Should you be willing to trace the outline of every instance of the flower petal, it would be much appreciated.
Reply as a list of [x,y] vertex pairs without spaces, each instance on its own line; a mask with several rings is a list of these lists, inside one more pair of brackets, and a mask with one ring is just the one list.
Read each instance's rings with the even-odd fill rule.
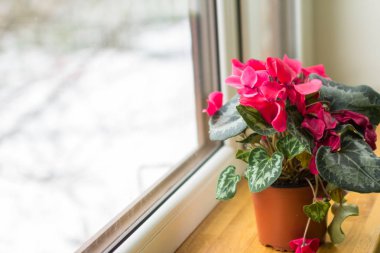
[[267,71],[265,70],[258,70],[260,71],[256,71],[257,77],[257,81],[255,85],[253,86],[256,87],[260,87],[264,82],[269,81],[269,75]]
[[249,98],[247,97],[252,97],[257,95],[258,94],[257,89],[254,89],[245,87],[240,89],[239,88],[238,92],[240,95]]
[[213,116],[222,106],[223,100],[223,96],[222,92],[221,92],[216,91],[209,94],[208,99],[207,101],[208,105],[207,109],[204,109],[203,112],[206,112],[209,116]]
[[242,72],[245,67],[245,64],[244,64],[237,59],[233,59],[231,60],[232,66],[232,75],[241,76]]
[[246,63],[246,65],[251,67],[255,70],[257,71],[260,70],[266,70],[266,67],[264,62],[259,60],[253,59],[249,59]]
[[263,84],[259,89],[269,102],[270,101],[276,101],[278,97],[283,97],[283,95],[286,91],[285,87],[276,82],[272,82],[266,81],[268,82],[264,82]]
[[243,87],[242,83],[241,85],[241,80],[239,76],[232,75],[228,77],[227,77],[225,81],[226,83],[227,84],[233,87],[238,89]]
[[341,110],[333,113],[333,116],[341,123],[351,123],[360,128],[360,130],[364,135],[366,141],[371,147],[374,151],[376,148],[376,143],[377,137],[376,133],[367,116],[366,116],[362,114],[347,110]]
[[306,95],[311,94],[316,92],[319,91],[322,86],[322,84],[321,80],[317,79],[314,79],[309,82],[301,84],[294,85],[294,87],[299,94]]
[[302,69],[303,74],[304,72],[305,77],[307,77],[312,73],[319,74],[317,75],[327,78],[329,77],[326,75],[324,66],[321,64],[318,65],[310,66]]
[[295,71],[280,59],[278,58],[274,58],[268,57],[267,60],[267,69],[270,75],[278,79],[280,83],[287,84],[285,83],[290,83],[295,77],[296,79],[297,74]]
[[320,140],[323,136],[325,128],[325,124],[322,119],[308,117],[306,118],[305,118],[301,124],[301,126],[309,131],[313,136],[315,140]]
[[319,173],[316,166],[316,160],[315,156],[312,156],[312,157],[309,163],[309,167],[310,173],[314,175],[318,175]]
[[223,103],[223,93],[218,91],[217,91],[210,93],[208,99],[213,102],[218,109],[220,109],[222,107]]
[[330,113],[330,112],[325,111],[325,110],[323,107],[317,114],[318,118],[323,120],[326,126],[326,130],[334,129],[337,125],[337,121],[334,119]]
[[280,103],[275,103],[278,109],[277,114],[273,120],[271,124],[272,124],[273,128],[277,130],[278,132],[282,132],[286,131],[287,127],[287,115],[285,109],[285,105],[282,106]]
[[322,145],[331,147],[331,150],[334,152],[339,150],[341,146],[341,144],[340,135],[339,135],[334,131],[329,131],[327,136],[324,140],[322,144]]
[[298,238],[300,239],[296,239],[289,242],[289,245],[292,250],[295,250],[295,253],[316,253],[318,249],[320,244],[320,240],[317,238],[309,239],[305,239],[305,245],[303,245],[304,240],[302,239],[304,238]]
[[275,130],[279,131],[277,132],[282,132],[286,130],[287,116],[285,109],[285,103],[281,101],[279,102],[267,102],[262,104],[265,105],[260,107],[262,108],[256,108],[260,113],[267,123],[271,124]]
[[285,54],[283,58],[283,61],[297,74],[301,73],[302,65],[303,64],[299,61],[295,59],[290,58]]
[[253,68],[248,66],[248,67],[245,68],[241,76],[241,84],[243,84],[245,86],[252,87],[250,88],[254,87],[255,83],[256,83],[258,78],[256,72]]

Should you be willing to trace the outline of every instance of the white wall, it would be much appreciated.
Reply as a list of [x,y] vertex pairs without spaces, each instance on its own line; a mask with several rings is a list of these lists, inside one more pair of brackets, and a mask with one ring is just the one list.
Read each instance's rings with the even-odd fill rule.
[[368,84],[380,92],[380,1],[374,0],[315,0],[313,3],[313,15],[312,19],[314,24],[313,33],[314,43],[313,41],[314,50],[313,55],[314,63],[323,63],[327,69],[327,73],[335,80],[349,84]]

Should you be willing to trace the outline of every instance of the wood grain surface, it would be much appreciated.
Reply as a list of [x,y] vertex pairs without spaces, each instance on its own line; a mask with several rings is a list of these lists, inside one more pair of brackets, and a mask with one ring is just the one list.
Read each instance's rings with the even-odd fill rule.
[[[253,205],[246,181],[242,180],[238,186],[238,191],[234,199],[219,203],[215,208],[198,227],[176,251],[178,253],[207,253],[222,253],[226,252],[237,253],[268,253],[279,252],[269,248],[262,246],[258,240]],[[380,194],[367,194],[349,193],[347,198],[349,203],[358,204],[360,213],[358,217],[348,217],[343,224],[343,229],[346,235],[346,239],[343,243],[336,245],[330,244],[327,236],[327,242],[320,247],[318,253],[380,253]],[[380,157],[380,149],[377,149],[376,154]],[[330,212],[328,218],[330,222],[332,217]],[[380,128],[377,129],[378,136],[380,136]],[[378,141],[376,146],[380,147],[380,141]]]

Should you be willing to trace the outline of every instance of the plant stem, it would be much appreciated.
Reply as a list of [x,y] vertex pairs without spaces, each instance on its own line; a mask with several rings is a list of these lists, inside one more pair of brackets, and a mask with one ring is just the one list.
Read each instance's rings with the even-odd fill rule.
[[318,175],[317,178],[319,180],[321,187],[324,192],[326,196],[326,197],[330,198],[330,196],[323,184],[323,181],[322,180]]
[[[315,190],[312,184],[308,178],[306,176],[305,179],[308,183],[313,193],[313,204],[316,199],[318,187],[318,182],[316,177],[316,188]],[[304,246],[305,245],[306,237],[307,232],[310,224],[311,218],[308,218],[308,219],[304,233],[303,238],[302,246]]]
[[311,218],[308,218],[308,219],[305,230],[303,235],[303,239],[302,246],[305,246],[306,236],[308,229],[310,224]]
[[316,199],[316,191],[315,191],[313,186],[309,179],[305,177],[305,179],[308,183],[313,193],[314,199]]
[[316,184],[315,188],[315,192],[314,199],[316,199],[318,192],[318,185],[319,187],[318,178],[317,177],[319,176],[315,175],[315,184]]

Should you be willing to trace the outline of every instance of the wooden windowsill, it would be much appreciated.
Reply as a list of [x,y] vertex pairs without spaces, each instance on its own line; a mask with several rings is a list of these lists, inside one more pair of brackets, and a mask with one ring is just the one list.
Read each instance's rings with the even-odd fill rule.
[[[251,197],[246,181],[242,180],[238,187],[238,191],[235,197],[231,200],[219,203],[216,207],[177,250],[177,253],[201,252],[214,253],[221,253],[226,252],[237,253],[249,252],[262,253],[279,252],[269,248],[262,246],[258,240],[256,225]],[[367,194],[349,193],[347,198],[349,203],[353,203],[359,206],[359,216],[353,217],[348,217],[343,224],[343,229],[347,237],[344,242],[335,246],[330,243],[327,235],[327,242],[320,247],[318,253],[332,252],[337,253],[380,253],[380,195],[376,194]],[[332,216],[330,212],[329,217],[330,222]]]
[[[239,184],[236,196],[231,200],[219,203],[214,209],[198,227],[176,251],[178,253],[192,253],[196,252],[219,253],[229,252],[234,253],[273,253],[278,251],[262,246],[258,240],[256,225],[251,197],[246,181],[242,180]],[[318,253],[380,253],[380,194],[367,194],[349,193],[347,197],[349,203],[353,203],[359,205],[359,216],[353,217],[348,217],[343,224],[343,230],[346,236],[345,241],[338,245],[331,244],[327,235],[327,242],[320,247]],[[378,127],[377,132],[379,139],[377,143],[378,148],[375,153],[380,157],[380,127]],[[330,223],[333,214],[329,213],[328,218]]]

